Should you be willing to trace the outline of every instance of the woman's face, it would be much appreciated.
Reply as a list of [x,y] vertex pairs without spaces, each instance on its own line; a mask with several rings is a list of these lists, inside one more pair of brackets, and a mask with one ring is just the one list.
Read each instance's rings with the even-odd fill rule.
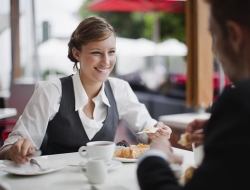
[[82,82],[99,82],[101,83],[106,81],[114,66],[116,62],[116,40],[114,35],[111,35],[110,37],[102,41],[97,41],[88,43],[87,45],[83,45],[81,51],[78,51],[78,60],[80,63],[80,75]]

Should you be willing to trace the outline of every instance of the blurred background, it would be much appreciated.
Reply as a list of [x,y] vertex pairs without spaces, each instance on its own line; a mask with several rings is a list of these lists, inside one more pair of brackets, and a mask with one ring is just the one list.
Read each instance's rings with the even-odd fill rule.
[[[159,116],[172,114],[192,112],[196,109],[186,106],[187,52],[185,22],[185,1],[180,1],[166,9],[155,10],[152,6],[148,6],[147,9],[141,10],[139,5],[129,6],[127,10],[111,9],[112,3],[105,8],[105,6],[98,6],[90,0],[29,0],[1,0],[0,13],[0,89],[1,107],[15,107],[19,113],[13,118],[17,119],[21,115],[24,108],[34,90],[35,83],[40,80],[47,80],[67,76],[73,73],[73,64],[67,57],[68,46],[67,46],[70,36],[81,20],[90,16],[100,16],[106,18],[117,31],[117,63],[111,75],[128,81],[141,103],[144,103],[152,117],[158,120]],[[11,18],[16,19],[11,14],[11,5],[19,9],[19,28],[11,32]],[[214,63],[214,99],[219,93],[219,69],[216,63]],[[121,136],[117,138],[123,139],[125,133],[129,138],[133,143],[134,137],[126,128],[126,124],[122,121],[120,122]],[[13,59],[19,60],[13,64]],[[13,55],[13,51],[20,53]],[[20,44],[15,44],[18,40]],[[12,48],[17,46],[17,50]],[[15,64],[15,70],[12,69]]]
[[[159,35],[157,42],[153,42],[154,12],[150,11],[146,12],[114,12],[92,11],[87,9],[87,5],[92,2],[89,0],[75,0],[71,1],[65,0],[41,0],[31,1],[19,0],[19,9],[20,13],[19,24],[20,50],[20,68],[21,72],[19,77],[14,77],[16,82],[23,83],[34,83],[38,80],[47,80],[56,77],[66,76],[73,73],[72,64],[67,57],[67,43],[72,32],[77,26],[81,20],[87,17],[95,15],[106,18],[115,28],[117,32],[117,63],[112,75],[118,77],[123,78],[131,83],[132,87],[139,91],[146,91],[151,93],[166,94],[169,87],[167,83],[170,79],[172,74],[186,74],[186,68],[185,57],[187,53],[187,48],[185,44],[185,16],[182,10],[180,14],[159,12]],[[0,11],[0,37],[1,41],[0,46],[1,65],[0,76],[0,85],[1,91],[9,91],[11,83],[11,41],[10,18],[10,0],[2,0]],[[182,98],[185,98],[182,93]]]

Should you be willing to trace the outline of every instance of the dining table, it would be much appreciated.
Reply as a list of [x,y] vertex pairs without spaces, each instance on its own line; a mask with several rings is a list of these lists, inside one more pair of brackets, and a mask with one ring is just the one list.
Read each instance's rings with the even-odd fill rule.
[[[170,140],[172,146],[179,148],[183,148],[178,142],[182,134],[184,134],[186,131],[188,124],[196,119],[200,119],[205,120],[210,118],[211,114],[212,113],[204,112],[193,112],[189,113],[183,113],[179,114],[165,115],[159,116],[158,120],[162,122],[166,125],[170,127],[172,130],[171,136],[169,140]],[[183,149],[190,150],[192,149],[190,148],[184,147],[186,148]]]
[[0,108],[0,119],[8,118],[16,115],[17,113],[17,109],[15,108]]
[[[37,175],[18,175],[7,172],[0,169],[0,185],[2,184],[8,190],[50,190],[138,190],[140,189],[138,184],[136,172],[137,168],[137,162],[124,162],[118,167],[108,172],[105,182],[101,184],[94,185],[89,183],[86,174],[85,170],[81,167],[80,168],[78,164],[86,162],[88,158],[81,157],[77,151],[73,153],[57,154],[45,156],[40,156],[36,158],[39,160],[38,158],[46,159],[51,162],[57,163],[63,161],[64,165],[61,169],[48,173]],[[193,152],[173,147],[173,152],[183,156],[183,162],[181,166],[182,175],[189,166],[195,166]],[[0,165],[5,161],[1,160]],[[180,181],[181,182],[181,176]]]
[[0,90],[0,98],[9,98],[10,96],[10,91],[8,90]]
[[159,121],[160,121],[172,128],[180,129],[185,130],[186,130],[188,124],[196,119],[209,119],[211,115],[210,113],[205,113],[207,112],[202,113],[195,112],[191,113],[185,113],[177,114],[167,115],[163,115],[159,117]]

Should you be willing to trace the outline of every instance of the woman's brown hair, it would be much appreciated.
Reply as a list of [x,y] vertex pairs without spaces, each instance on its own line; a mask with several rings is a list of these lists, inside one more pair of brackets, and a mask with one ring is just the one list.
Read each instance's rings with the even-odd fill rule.
[[74,46],[78,51],[82,51],[81,50],[82,45],[85,45],[89,43],[89,42],[100,41],[104,40],[110,37],[112,34],[115,35],[115,31],[111,25],[103,18],[95,17],[90,17],[85,19],[80,23],[72,34],[70,40],[68,44],[68,57],[71,61],[75,63],[74,65],[74,69],[79,69],[77,65],[78,61],[73,55],[72,50]]

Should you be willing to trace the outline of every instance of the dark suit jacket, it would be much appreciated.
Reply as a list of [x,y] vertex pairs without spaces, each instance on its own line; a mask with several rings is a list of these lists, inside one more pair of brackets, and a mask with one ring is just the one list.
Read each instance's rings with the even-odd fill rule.
[[205,157],[200,167],[195,171],[192,179],[183,187],[178,184],[167,163],[162,158],[154,156],[148,157],[139,164],[137,172],[139,184],[142,190],[175,190],[179,189],[188,190],[241,190],[250,189],[250,106],[250,80],[249,80],[236,84],[235,87],[227,87],[213,105],[211,117],[206,127],[205,133],[204,144]]

